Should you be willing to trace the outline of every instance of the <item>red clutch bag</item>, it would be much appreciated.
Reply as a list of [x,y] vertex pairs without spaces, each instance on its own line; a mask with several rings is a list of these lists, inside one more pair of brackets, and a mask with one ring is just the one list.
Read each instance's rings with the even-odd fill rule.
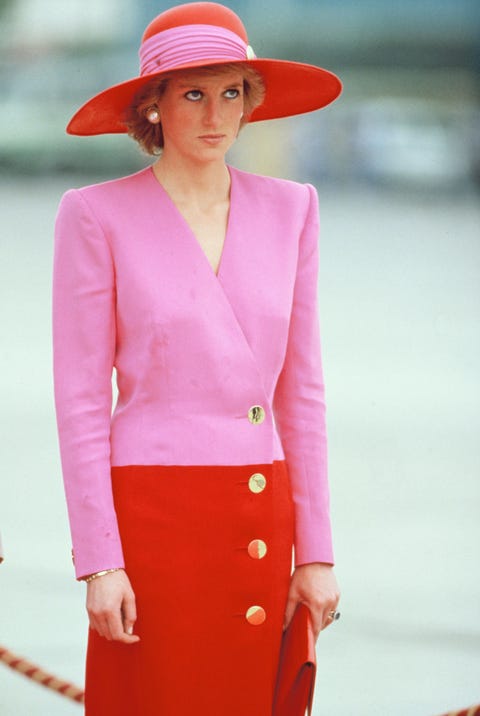
[[283,634],[280,655],[274,699],[273,716],[305,716],[306,711],[311,714],[316,673],[316,665],[315,642],[310,612],[306,605],[299,603],[290,624]]

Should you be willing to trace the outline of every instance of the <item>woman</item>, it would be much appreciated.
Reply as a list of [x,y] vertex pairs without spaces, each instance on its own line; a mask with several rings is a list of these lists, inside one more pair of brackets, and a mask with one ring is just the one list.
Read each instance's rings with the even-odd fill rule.
[[[271,711],[282,633],[299,601],[310,606],[316,636],[335,619],[339,593],[334,574],[328,507],[324,402],[317,307],[318,209],[314,187],[240,172],[224,161],[243,123],[319,109],[339,96],[340,80],[320,67],[256,58],[239,17],[220,4],[199,2],[178,6],[159,15],[146,29],[141,43],[141,76],[96,95],[77,112],[66,130],[75,135],[127,131],[148,151],[161,154],[152,166],[131,176],[67,192],[61,200],[56,223],[53,298],[54,375],[58,431],[77,578],[87,582],[87,609],[90,623],[86,675],[86,714],[95,715],[183,716],[187,714],[267,716]],[[115,367],[119,396],[112,416],[111,368]],[[292,576],[292,545],[296,564]]]

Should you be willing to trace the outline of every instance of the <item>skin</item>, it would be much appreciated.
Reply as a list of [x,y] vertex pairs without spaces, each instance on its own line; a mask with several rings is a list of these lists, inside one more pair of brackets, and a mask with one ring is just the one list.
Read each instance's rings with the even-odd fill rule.
[[[170,80],[165,92],[157,103],[164,136],[164,151],[153,167],[155,175],[172,199],[199,242],[213,270],[217,271],[224,242],[229,210],[230,177],[225,161],[225,155],[237,137],[244,110],[242,74],[236,72],[211,76],[197,71],[182,74]],[[140,640],[133,632],[136,616],[135,596],[126,572],[121,569],[87,583],[87,608],[90,626],[106,639],[131,644]],[[336,609],[341,594],[331,564],[317,562],[297,566],[291,578],[285,613],[284,628],[289,624],[297,603],[303,602],[310,608],[315,636],[332,623],[329,611]]]

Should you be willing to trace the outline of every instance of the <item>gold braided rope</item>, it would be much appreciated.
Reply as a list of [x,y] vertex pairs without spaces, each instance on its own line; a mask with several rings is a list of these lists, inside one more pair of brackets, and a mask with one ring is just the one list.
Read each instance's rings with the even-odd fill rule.
[[84,703],[84,692],[76,686],[66,681],[57,678],[31,662],[15,654],[4,647],[0,646],[0,660],[9,667],[41,685],[54,691],[78,703]]

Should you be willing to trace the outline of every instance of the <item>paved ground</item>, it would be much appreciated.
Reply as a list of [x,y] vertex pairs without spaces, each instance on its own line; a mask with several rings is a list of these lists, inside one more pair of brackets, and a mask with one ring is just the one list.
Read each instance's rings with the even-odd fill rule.
[[[480,701],[479,466],[479,300],[480,258],[478,229],[480,214],[475,197],[433,198],[327,188],[321,191],[322,224],[321,279],[322,330],[329,411],[330,467],[338,578],[342,587],[341,620],[322,634],[318,643],[318,677],[315,716],[429,716]],[[53,218],[60,194],[74,182],[39,180],[32,182],[0,182],[1,230],[1,323],[3,334],[0,368],[1,420],[3,440],[0,523],[8,559],[0,569],[0,642],[78,684],[82,682],[86,620],[83,604],[84,586],[74,582],[68,553],[70,544],[61,483],[52,398],[50,338],[50,292]],[[82,710],[0,666],[0,716],[73,716]]]

